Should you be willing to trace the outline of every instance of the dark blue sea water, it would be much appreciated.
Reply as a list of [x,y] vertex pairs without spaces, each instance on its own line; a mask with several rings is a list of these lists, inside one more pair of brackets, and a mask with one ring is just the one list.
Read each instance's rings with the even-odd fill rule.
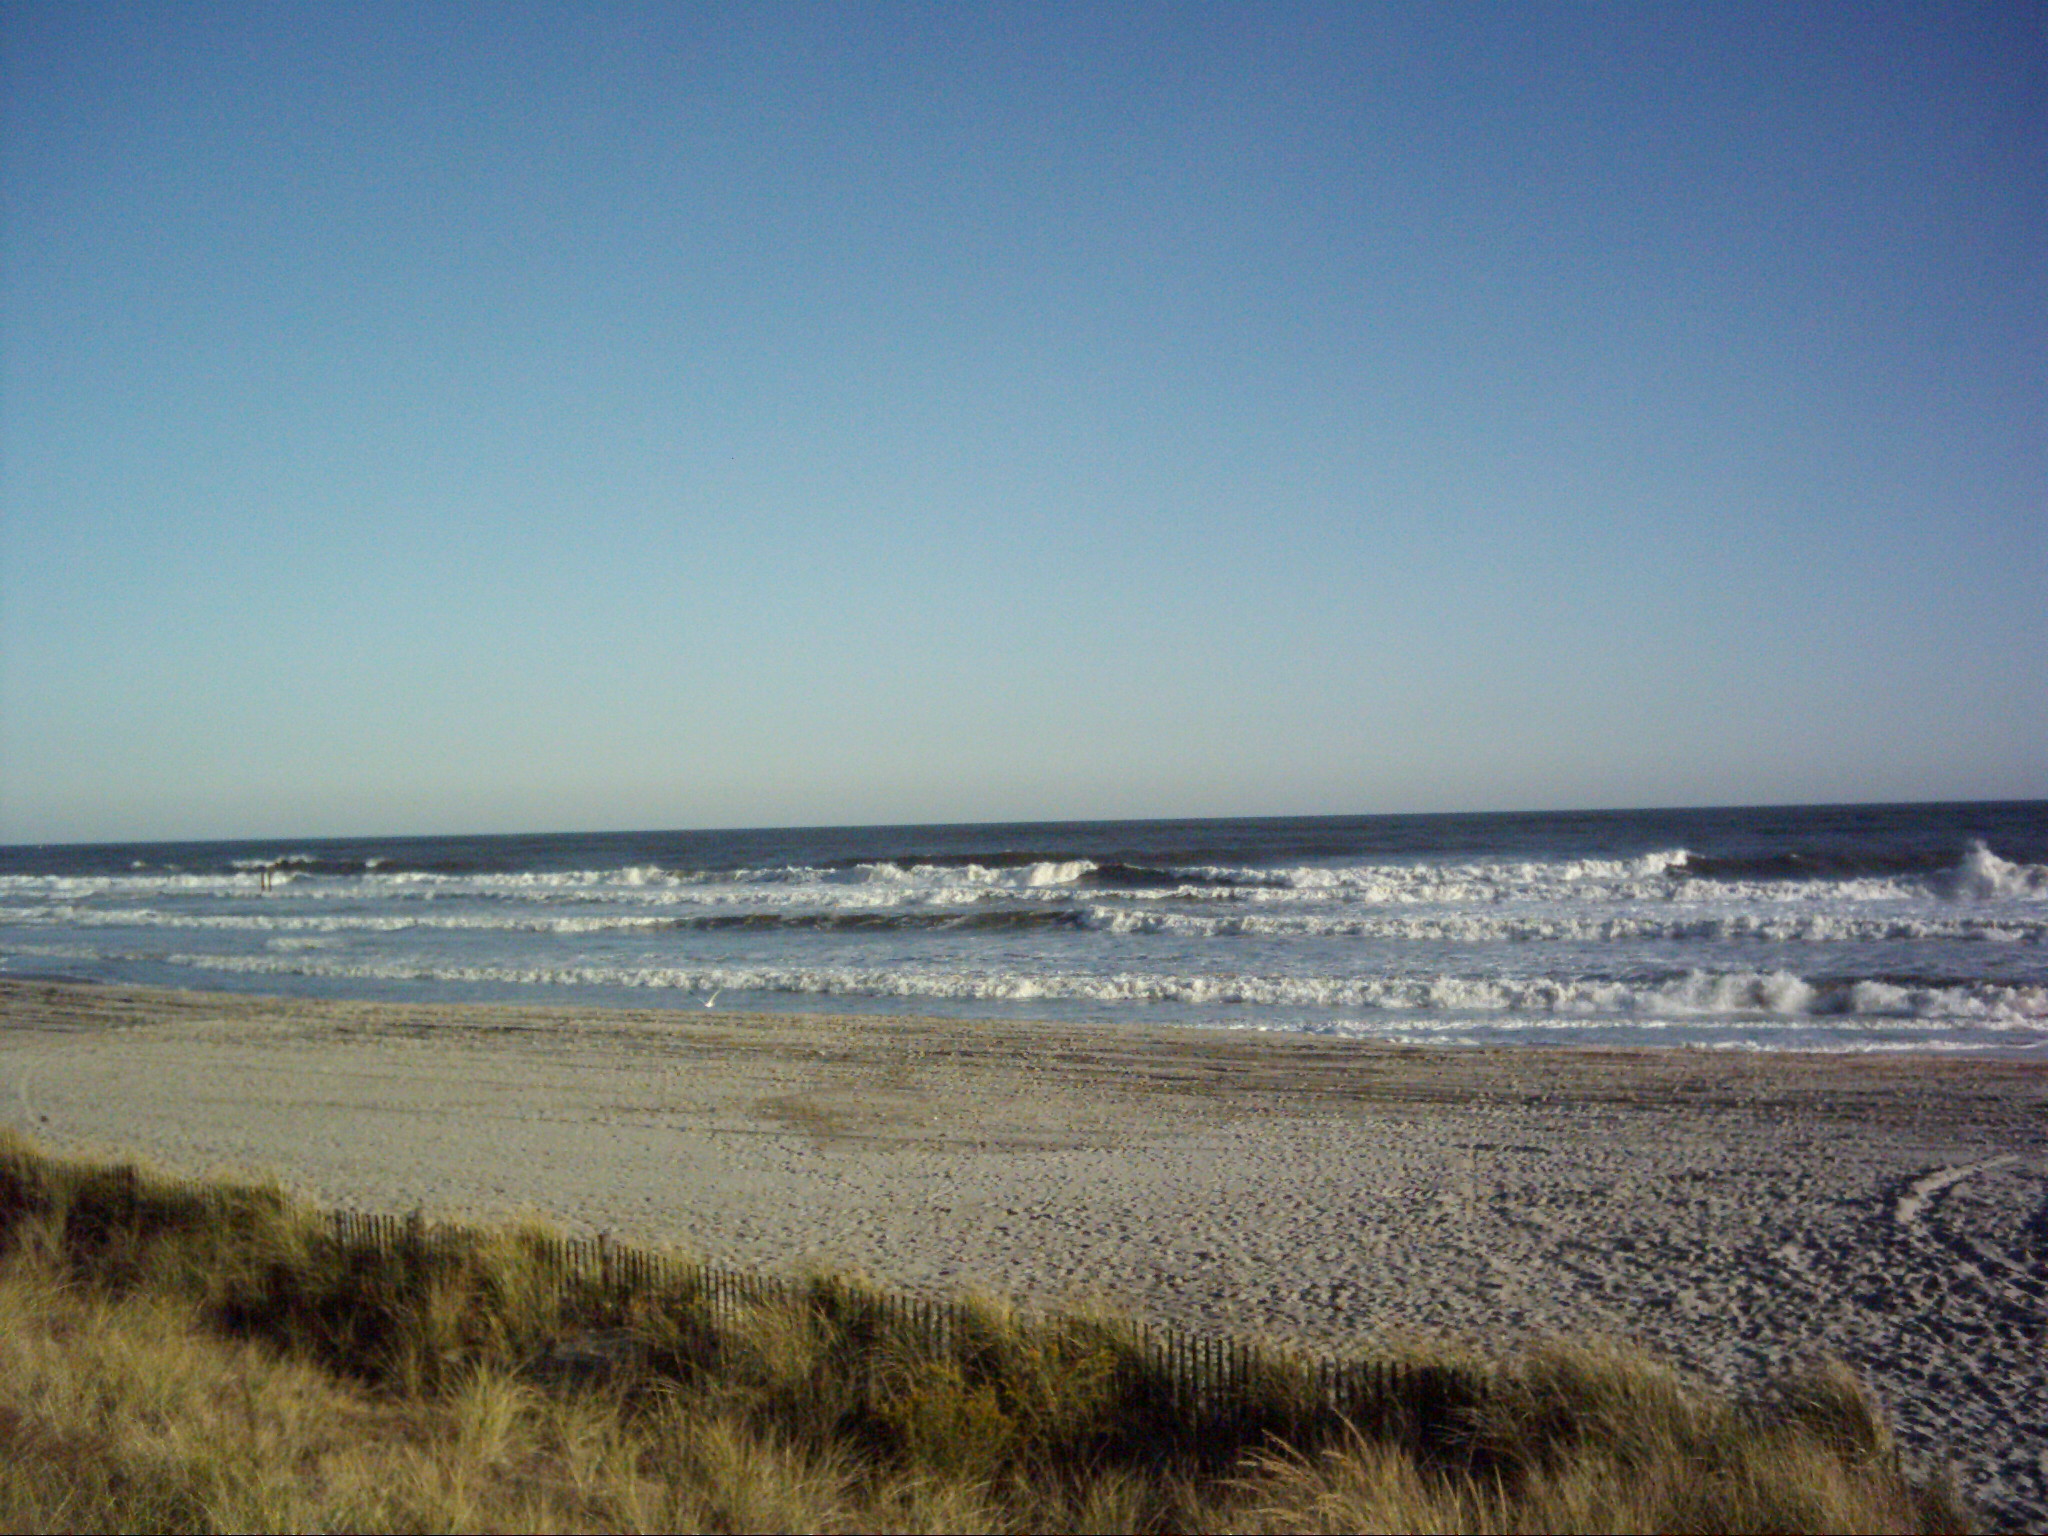
[[320,996],[1001,1016],[1301,1031],[1441,1044],[1515,1042],[2030,1053],[2048,1049],[2048,801],[2023,803],[794,829],[0,848],[0,972]]

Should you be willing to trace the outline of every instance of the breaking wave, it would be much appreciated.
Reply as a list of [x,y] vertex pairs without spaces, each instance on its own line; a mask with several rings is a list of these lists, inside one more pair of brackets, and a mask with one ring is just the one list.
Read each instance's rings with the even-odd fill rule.
[[0,907],[0,924],[106,929],[136,927],[232,932],[389,934],[418,930],[556,934],[753,931],[906,933],[1070,928],[1114,935],[1163,935],[1208,940],[1249,937],[1453,943],[1853,943],[1946,942],[2048,944],[2048,914],[1917,913],[1882,916],[1835,912],[1578,915],[1489,911],[1416,915],[1249,911],[1220,914],[1091,902],[1077,905],[883,905],[819,910],[798,906],[699,912],[587,912],[551,916],[514,911],[411,910],[392,913],[200,913],[148,907],[106,910],[74,905]]
[[2048,866],[2016,864],[1999,858],[1980,840],[1971,846],[1959,867],[1948,876],[1949,893],[1960,899],[1988,900],[2006,898],[2036,898],[2048,896]]
[[148,845],[81,852],[0,849],[0,970],[49,964],[104,980],[372,994],[426,983],[441,997],[552,995],[602,988],[793,999],[847,999],[847,1010],[1021,1011],[1048,1017],[1218,1023],[1264,1019],[1299,1030],[1363,1020],[1381,1038],[1619,1038],[1713,1045],[1762,1038],[1806,1048],[1832,1038],[2003,1039],[2028,1052],[2048,1033],[2048,863],[2048,818],[2032,811],[1977,823],[1914,819],[1909,807],[1894,816],[1757,813],[1731,833],[1714,817],[1645,819],[1639,840],[1614,855],[1569,817],[1548,828],[1513,820],[1489,843],[1467,822],[1420,823],[1350,846],[1326,828],[1056,826],[874,834],[858,829],[719,837],[676,834],[257,845]]
[[830,898],[968,900],[1019,892],[1121,894],[1138,898],[1273,904],[1320,902],[1363,906],[1482,905],[1512,902],[1728,902],[1803,903],[2029,900],[2048,898],[2048,866],[2008,862],[1978,842],[1957,863],[1922,873],[1830,878],[1790,873],[1784,856],[1716,869],[1679,848],[1626,859],[1495,861],[1290,866],[1152,865],[1081,858],[927,862],[884,860],[707,870],[674,870],[653,863],[592,870],[469,872],[301,857],[242,861],[226,874],[139,870],[117,875],[0,875],[0,894],[40,900],[143,899],[153,895],[238,897],[268,889],[303,899],[442,899],[450,897],[537,901],[634,901],[657,905],[729,900],[744,892],[807,892]]
[[1656,980],[1459,977],[1448,975],[1389,977],[1041,973],[853,966],[464,966],[401,961],[324,963],[309,956],[176,954],[163,957],[170,964],[229,972],[559,987],[596,986],[713,991],[985,1000],[1074,999],[1090,1001],[1376,1009],[1428,1013],[1532,1013],[1581,1018],[1881,1017],[2048,1026],[2048,986],[1909,984],[1866,979],[1846,982],[1811,981],[1789,972],[1688,972]]

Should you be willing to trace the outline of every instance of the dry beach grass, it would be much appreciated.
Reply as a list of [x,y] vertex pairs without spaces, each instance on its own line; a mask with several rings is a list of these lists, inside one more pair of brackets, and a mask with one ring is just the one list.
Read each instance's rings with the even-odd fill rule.
[[[272,1170],[297,1194],[325,1204],[505,1217],[525,1214],[784,1272],[821,1263],[934,1295],[969,1284],[1042,1303],[1084,1306],[1107,1297],[1139,1316],[1353,1348],[1397,1338],[1482,1341],[1497,1355],[1546,1337],[1602,1335],[1642,1345],[1735,1395],[1825,1353],[1849,1360],[1893,1418],[1910,1468],[1951,1461],[1981,1516],[2014,1527],[2048,1518],[2048,1383],[2042,1359],[2048,1240],[2047,1072],[2041,1064],[1676,1053],[1409,1051],[1299,1038],[953,1021],[324,1003],[11,981],[0,986],[7,1120],[56,1148],[141,1152],[183,1171]],[[1317,1452],[1259,1475],[1337,1478]],[[1308,1521],[1328,1489],[1286,1508]],[[1475,1505],[1449,1521],[1486,1524]]]
[[[1227,1421],[1174,1405],[1133,1328],[1111,1317],[1026,1319],[998,1302],[967,1305],[944,1340],[909,1326],[876,1291],[826,1276],[735,1311],[692,1284],[566,1285],[533,1230],[452,1231],[396,1249],[350,1238],[269,1188],[182,1185],[47,1157],[14,1139],[0,1145],[0,1426],[10,1453],[0,1477],[0,1521],[15,1529],[1408,1530],[1958,1530],[1964,1514],[1944,1485],[1914,1488],[1868,1395],[1841,1369],[1804,1373],[1748,1406],[1698,1392],[1630,1352],[1547,1346],[1501,1364],[1446,1416],[1401,1411],[1348,1421],[1317,1406],[1313,1377],[1277,1353]],[[561,1372],[559,1343],[593,1331],[636,1343],[601,1374]]]

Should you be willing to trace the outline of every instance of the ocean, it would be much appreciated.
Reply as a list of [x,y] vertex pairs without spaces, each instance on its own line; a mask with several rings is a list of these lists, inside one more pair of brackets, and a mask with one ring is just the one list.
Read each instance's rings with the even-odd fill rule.
[[1506,1043],[2025,1054],[2048,1051],[2048,802],[463,836],[0,848],[0,974],[346,998],[973,1016],[1299,1032],[1440,1046]]

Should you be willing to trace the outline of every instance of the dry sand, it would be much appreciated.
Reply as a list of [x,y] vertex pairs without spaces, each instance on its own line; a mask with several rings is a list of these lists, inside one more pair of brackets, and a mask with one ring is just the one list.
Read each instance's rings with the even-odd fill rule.
[[1150,1317],[1355,1348],[1383,1332],[1447,1334],[1497,1349],[1530,1332],[1596,1333],[1637,1340],[1711,1378],[1734,1386],[1824,1350],[1854,1363],[1891,1406],[1909,1450],[1950,1458],[1980,1510],[2003,1526],[2048,1523],[2048,1063],[1713,1053],[1402,1049],[1288,1036],[912,1019],[313,1002],[32,982],[0,982],[4,1119],[53,1149],[143,1154],[177,1171],[265,1173],[322,1204],[480,1216],[520,1213],[768,1268],[830,1263],[924,1291],[974,1286],[1037,1301],[1098,1300]]

